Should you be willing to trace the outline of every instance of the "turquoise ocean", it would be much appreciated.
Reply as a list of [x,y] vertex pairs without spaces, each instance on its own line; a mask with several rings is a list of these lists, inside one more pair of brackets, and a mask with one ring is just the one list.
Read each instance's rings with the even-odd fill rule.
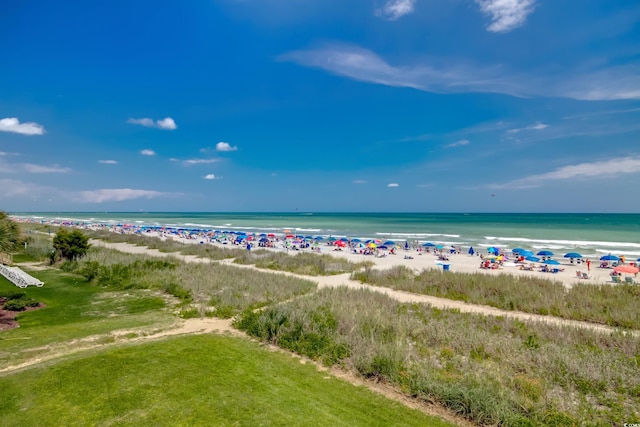
[[422,243],[429,242],[480,249],[492,246],[507,248],[521,247],[535,251],[547,249],[560,256],[567,252],[579,252],[585,256],[596,257],[610,253],[635,259],[640,257],[640,214],[592,214],[570,213],[555,214],[547,213],[356,213],[274,213],[126,212],[101,213],[95,212],[43,212],[39,213],[12,213],[12,215],[37,221],[68,221],[81,223],[130,224],[141,226],[161,226],[202,230],[241,231],[248,233],[284,233],[286,229],[292,233],[307,236],[339,237],[390,240],[402,245],[406,241]]

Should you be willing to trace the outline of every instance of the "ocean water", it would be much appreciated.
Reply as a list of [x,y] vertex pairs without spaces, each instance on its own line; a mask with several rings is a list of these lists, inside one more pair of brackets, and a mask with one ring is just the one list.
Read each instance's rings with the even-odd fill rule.
[[47,220],[157,226],[228,231],[243,231],[247,233],[284,233],[286,229],[295,234],[326,237],[330,236],[366,239],[371,238],[394,241],[400,245],[406,241],[422,243],[430,241],[436,244],[470,246],[479,249],[495,246],[505,248],[522,247],[536,252],[542,249],[548,249],[560,256],[567,252],[579,252],[586,256],[595,257],[610,253],[636,259],[640,256],[640,214],[581,214],[465,213],[212,213],[178,212],[164,213],[159,212],[85,213],[12,213],[17,217],[23,217],[39,221]]

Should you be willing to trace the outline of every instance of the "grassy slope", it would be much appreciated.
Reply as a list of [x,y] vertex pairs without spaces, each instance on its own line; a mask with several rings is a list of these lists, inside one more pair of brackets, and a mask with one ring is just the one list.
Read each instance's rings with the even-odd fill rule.
[[24,358],[33,357],[39,352],[46,351],[43,346],[99,334],[103,334],[119,329],[134,328],[154,325],[159,327],[171,324],[174,320],[165,308],[165,303],[162,298],[147,291],[111,292],[92,285],[75,276],[63,273],[58,270],[48,270],[31,273],[46,283],[42,288],[30,287],[21,290],[0,276],[0,292],[26,292],[28,296],[47,306],[34,311],[24,312],[18,315],[19,328],[0,333],[0,367],[18,363]]
[[391,425],[440,426],[448,424],[322,373],[313,366],[300,364],[284,354],[270,352],[249,341],[227,337],[210,335],[176,338],[163,341],[102,351],[82,359],[64,361],[49,367],[35,368],[0,378],[3,397],[0,401],[0,417],[5,425],[19,426],[46,425],[245,425],[384,426]]

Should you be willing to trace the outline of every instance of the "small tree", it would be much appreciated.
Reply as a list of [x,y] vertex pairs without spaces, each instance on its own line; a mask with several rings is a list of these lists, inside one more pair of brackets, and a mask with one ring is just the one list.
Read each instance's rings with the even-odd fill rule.
[[61,228],[57,233],[53,240],[54,251],[52,255],[52,263],[59,259],[75,260],[85,255],[90,246],[88,242],[88,237],[78,230],[69,231],[68,229]]
[[12,251],[16,250],[20,240],[20,230],[18,224],[10,219],[8,215],[4,212],[0,211],[0,259],[2,259],[2,254],[9,255]]

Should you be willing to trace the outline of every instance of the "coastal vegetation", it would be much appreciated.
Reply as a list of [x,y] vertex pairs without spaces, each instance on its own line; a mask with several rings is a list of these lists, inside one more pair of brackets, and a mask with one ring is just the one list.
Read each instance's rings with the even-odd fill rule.
[[298,274],[316,276],[333,275],[356,271],[366,267],[371,267],[374,262],[368,261],[354,263],[342,258],[335,257],[328,254],[317,254],[305,252],[295,252],[291,255],[281,252],[277,252],[262,250],[255,251],[244,251],[233,259],[236,264],[254,264],[256,267],[275,270],[286,271]]
[[86,254],[90,246],[88,242],[88,237],[78,229],[70,230],[66,228],[60,228],[53,239],[53,250],[51,257],[52,264],[58,260],[68,260],[72,261],[82,257]]
[[563,425],[606,425],[640,421],[640,375],[638,371],[640,339],[623,333],[605,334],[594,331],[532,323],[506,318],[458,313],[417,304],[403,304],[373,291],[326,288],[308,298],[298,299],[270,307],[260,312],[246,311],[236,321],[237,327],[262,340],[299,353],[328,365],[336,365],[374,381],[393,384],[412,397],[438,403],[480,425]]
[[435,270],[424,270],[418,273],[401,265],[385,270],[366,269],[352,273],[352,278],[368,284],[420,294],[429,295],[476,304],[488,305],[506,310],[554,316],[567,319],[585,321],[623,328],[640,329],[640,312],[637,308],[640,295],[640,286],[622,284],[615,286],[580,283],[568,289],[561,283],[531,276],[495,275],[460,273]]
[[[45,303],[47,308],[19,314],[20,328],[0,334],[0,369],[44,354],[73,340],[77,342],[99,335],[97,342],[117,346],[114,350],[95,351],[54,364],[45,372],[54,372],[46,383],[40,367],[0,377],[0,386],[10,391],[10,404],[0,407],[0,417],[18,418],[17,409],[26,404],[26,389],[42,394],[51,381],[68,378],[50,402],[44,397],[33,398],[34,408],[50,407],[60,417],[67,416],[70,397],[95,387],[92,401],[103,395],[102,382],[117,390],[112,406],[98,407],[95,418],[83,410],[91,404],[74,398],[89,423],[109,423],[119,416],[126,422],[152,422],[165,415],[159,408],[175,404],[145,389],[172,389],[172,398],[191,406],[195,401],[209,404],[206,397],[196,397],[196,390],[238,401],[235,384],[243,395],[258,402],[283,399],[302,408],[318,396],[305,393],[300,405],[279,392],[300,396],[300,390],[317,387],[289,379],[275,386],[275,397],[269,382],[241,362],[233,363],[240,356],[223,354],[227,347],[244,346],[241,358],[250,357],[249,365],[269,370],[276,364],[257,345],[229,337],[188,337],[126,347],[112,333],[130,328],[167,329],[177,314],[184,318],[212,316],[231,319],[234,326],[261,341],[301,355],[327,366],[357,374],[364,381],[392,387],[417,402],[440,405],[478,425],[532,426],[612,425],[640,421],[640,339],[635,331],[608,332],[436,309],[424,304],[402,303],[378,292],[340,287],[317,290],[314,283],[298,278],[205,260],[188,264],[176,256],[164,258],[127,254],[93,245],[84,257],[62,263],[63,272],[53,269],[33,273],[47,286],[25,289],[28,297]],[[404,267],[381,271],[365,267],[351,276],[370,284],[489,305],[493,297],[506,310],[526,311],[527,304],[546,306],[549,314],[561,317],[563,306],[582,309],[586,320],[596,323],[596,313],[609,311],[633,295],[609,293],[592,284],[566,291],[559,283],[523,278],[424,271],[418,274]],[[141,367],[139,375],[116,368],[124,360],[133,367],[151,356],[171,358],[148,371]],[[99,373],[87,379],[66,375],[67,371],[87,372],[99,360],[116,373],[113,382]],[[259,263],[263,252],[241,250],[243,263]],[[262,409],[270,424],[296,413],[297,408],[283,415]],[[353,424],[386,425],[378,413]],[[343,409],[329,409],[313,425],[328,422]],[[145,396],[140,406],[130,403],[129,391]],[[235,382],[221,377],[220,368],[242,377]],[[190,412],[196,420],[212,416],[208,409]],[[303,253],[279,261],[278,269],[289,269],[288,263]],[[218,374],[223,385],[200,384]],[[0,280],[0,292],[13,286]],[[300,265],[313,265],[313,261],[300,258]],[[179,245],[183,248],[200,248],[207,245]],[[253,421],[251,413],[238,423]],[[290,369],[300,364],[288,359]],[[135,337],[147,332],[128,332]],[[215,367],[212,375],[201,375]],[[320,390],[331,396],[335,391]]]

